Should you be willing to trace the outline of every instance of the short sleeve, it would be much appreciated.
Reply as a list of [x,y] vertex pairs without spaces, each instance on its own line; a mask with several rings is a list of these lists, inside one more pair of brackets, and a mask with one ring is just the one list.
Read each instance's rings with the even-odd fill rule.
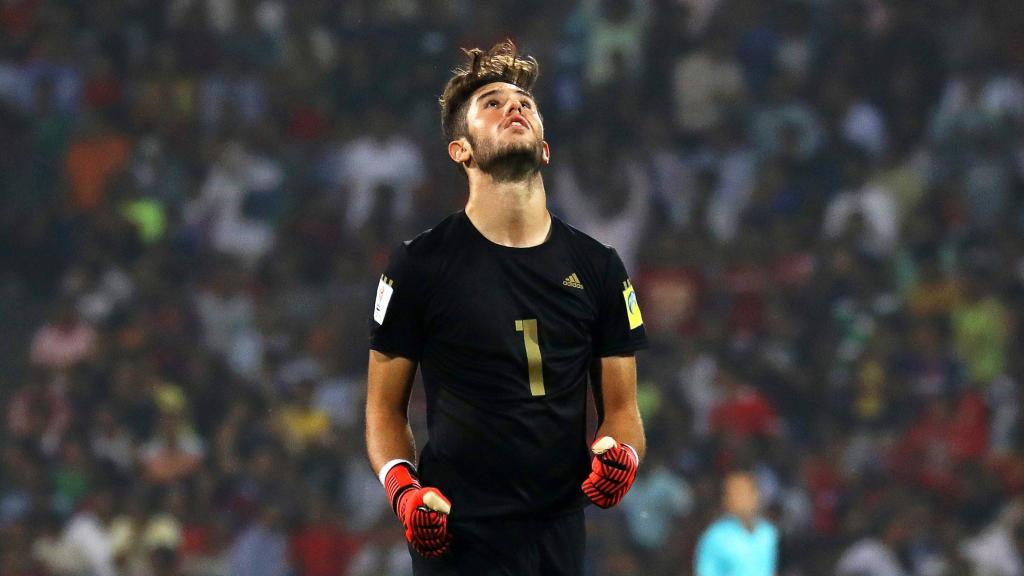
[[391,253],[386,271],[379,277],[370,318],[370,348],[383,353],[419,360],[423,344],[424,305],[426,280],[422,264],[415,261],[411,256],[407,245],[403,244]]
[[616,251],[612,248],[607,267],[601,300],[597,331],[594,343],[595,354],[599,357],[604,357],[621,354],[627,354],[646,347],[647,340],[641,312],[635,291],[622,262]]

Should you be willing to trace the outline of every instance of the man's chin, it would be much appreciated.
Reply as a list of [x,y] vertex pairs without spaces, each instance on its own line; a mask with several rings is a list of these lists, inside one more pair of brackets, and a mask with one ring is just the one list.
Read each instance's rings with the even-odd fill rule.
[[535,173],[540,169],[542,162],[541,152],[531,147],[526,146],[507,149],[479,164],[482,170],[492,176],[495,180],[506,181],[521,180]]

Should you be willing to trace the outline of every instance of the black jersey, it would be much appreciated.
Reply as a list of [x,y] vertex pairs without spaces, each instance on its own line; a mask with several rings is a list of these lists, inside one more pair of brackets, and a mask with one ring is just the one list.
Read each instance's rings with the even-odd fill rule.
[[395,250],[379,285],[371,322],[370,347],[377,351],[418,361],[426,390],[428,438],[419,458],[419,473],[424,485],[437,486],[453,502],[452,516],[473,517],[558,515],[582,507],[585,500],[579,487],[589,471],[586,417],[588,370],[594,358],[633,353],[647,342],[632,286],[617,252],[553,217],[550,237],[541,245],[528,248],[503,247],[486,239],[460,211]]

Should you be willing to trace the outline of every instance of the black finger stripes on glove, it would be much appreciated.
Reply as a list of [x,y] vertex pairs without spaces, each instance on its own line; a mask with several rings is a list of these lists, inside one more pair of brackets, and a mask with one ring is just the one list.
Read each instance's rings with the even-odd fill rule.
[[583,489],[588,498],[598,506],[602,508],[608,508],[618,503],[628,490],[628,486],[620,484],[611,485],[611,483],[602,480],[594,483],[588,482],[584,484]]
[[590,500],[600,507],[608,508],[617,504],[624,496],[629,489],[636,472],[636,466],[627,448],[617,447],[595,457],[599,470],[585,481],[582,488]]
[[423,508],[418,508],[413,511],[408,525],[414,536],[413,540],[416,544],[417,552],[426,557],[439,557],[447,551],[449,540],[446,529],[447,521],[447,515],[435,511]]
[[603,472],[606,477],[620,481],[624,480],[629,476],[631,469],[629,455],[626,449],[620,449],[607,452],[597,457],[602,464],[604,469]]

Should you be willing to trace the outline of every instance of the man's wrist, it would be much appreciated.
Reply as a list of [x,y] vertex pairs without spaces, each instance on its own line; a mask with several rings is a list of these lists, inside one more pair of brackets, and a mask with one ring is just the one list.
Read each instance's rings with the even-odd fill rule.
[[382,485],[386,486],[386,481],[387,475],[395,466],[403,464],[409,467],[414,475],[416,474],[416,469],[413,463],[404,459],[392,459],[384,464],[378,472],[378,478]]
[[404,522],[400,504],[404,495],[420,488],[419,480],[414,466],[409,461],[399,460],[387,463],[382,469],[383,483],[389,502],[393,510],[399,517]]

